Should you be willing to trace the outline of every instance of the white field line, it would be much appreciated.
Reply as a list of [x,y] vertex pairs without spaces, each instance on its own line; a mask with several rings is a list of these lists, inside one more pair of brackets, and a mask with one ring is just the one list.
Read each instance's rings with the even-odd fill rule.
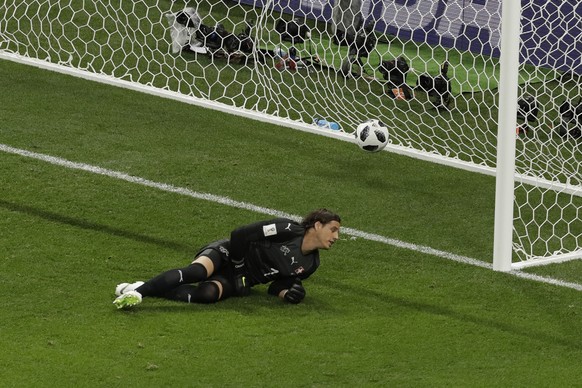
[[[300,221],[300,216],[291,214],[213,194],[199,192],[165,183],[156,182],[143,178],[130,175],[125,173],[83,163],[74,162],[61,158],[16,148],[0,143],[0,151],[35,159],[74,170],[80,170],[113,178],[169,192],[251,211],[276,217],[284,217]],[[370,241],[374,241],[400,248],[414,251],[462,263],[489,269],[492,269],[492,264],[468,257],[454,254],[429,247],[410,243],[342,226],[342,232],[349,236],[362,238]],[[582,285],[527,273],[513,269],[508,274],[527,279],[582,291]]]

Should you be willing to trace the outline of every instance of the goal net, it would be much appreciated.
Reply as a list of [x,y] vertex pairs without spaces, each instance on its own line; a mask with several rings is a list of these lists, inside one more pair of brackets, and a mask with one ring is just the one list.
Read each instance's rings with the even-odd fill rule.
[[[390,136],[388,150],[483,173],[495,174],[498,130],[502,0],[426,0],[422,1],[376,0],[248,0],[152,1],[8,0],[0,4],[0,57],[22,61],[192,102],[350,141],[355,127],[369,118],[379,119],[388,127]],[[582,127],[581,81],[582,69],[582,7],[577,0],[522,0],[520,58],[518,100],[514,124],[516,140],[515,172],[514,211],[512,231],[514,268],[582,256],[582,198],[580,139]]]

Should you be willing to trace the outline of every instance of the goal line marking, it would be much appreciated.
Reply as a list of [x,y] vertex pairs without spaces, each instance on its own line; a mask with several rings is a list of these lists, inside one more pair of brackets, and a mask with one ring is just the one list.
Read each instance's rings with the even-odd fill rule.
[[[71,169],[84,171],[109,177],[172,193],[221,204],[232,207],[251,211],[276,217],[281,217],[300,220],[299,216],[245,202],[239,201],[226,197],[207,193],[199,192],[165,183],[153,181],[121,172],[83,163],[75,162],[65,159],[13,147],[0,143],[0,151],[34,159]],[[349,236],[378,242],[392,246],[438,257],[453,261],[489,269],[492,269],[492,264],[468,257],[451,253],[425,246],[409,243],[399,240],[342,226],[342,233]],[[582,291],[582,284],[566,282],[560,280],[527,273],[517,270],[507,272],[512,275],[527,279]]]

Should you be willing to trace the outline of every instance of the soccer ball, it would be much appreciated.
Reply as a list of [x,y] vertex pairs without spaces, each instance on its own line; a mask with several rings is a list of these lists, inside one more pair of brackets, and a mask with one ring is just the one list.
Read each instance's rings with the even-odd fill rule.
[[359,147],[364,150],[370,152],[378,152],[385,148],[388,143],[389,138],[386,126],[378,120],[374,119],[370,119],[365,122],[358,125],[355,132],[356,141]]

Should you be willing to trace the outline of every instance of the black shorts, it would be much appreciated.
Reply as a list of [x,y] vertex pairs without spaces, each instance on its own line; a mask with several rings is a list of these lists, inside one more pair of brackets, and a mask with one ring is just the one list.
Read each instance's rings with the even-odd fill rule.
[[234,292],[234,278],[233,271],[228,258],[228,253],[223,251],[219,250],[215,244],[212,244],[204,248],[196,254],[196,258],[203,256],[209,257],[213,263],[215,268],[214,273],[205,281],[218,281],[223,287],[222,299],[232,296]]
[[198,257],[203,256],[209,257],[213,263],[215,268],[221,269],[225,267],[229,267],[229,263],[228,256],[222,252],[221,252],[216,249],[211,247],[207,247],[195,255],[195,261]]

